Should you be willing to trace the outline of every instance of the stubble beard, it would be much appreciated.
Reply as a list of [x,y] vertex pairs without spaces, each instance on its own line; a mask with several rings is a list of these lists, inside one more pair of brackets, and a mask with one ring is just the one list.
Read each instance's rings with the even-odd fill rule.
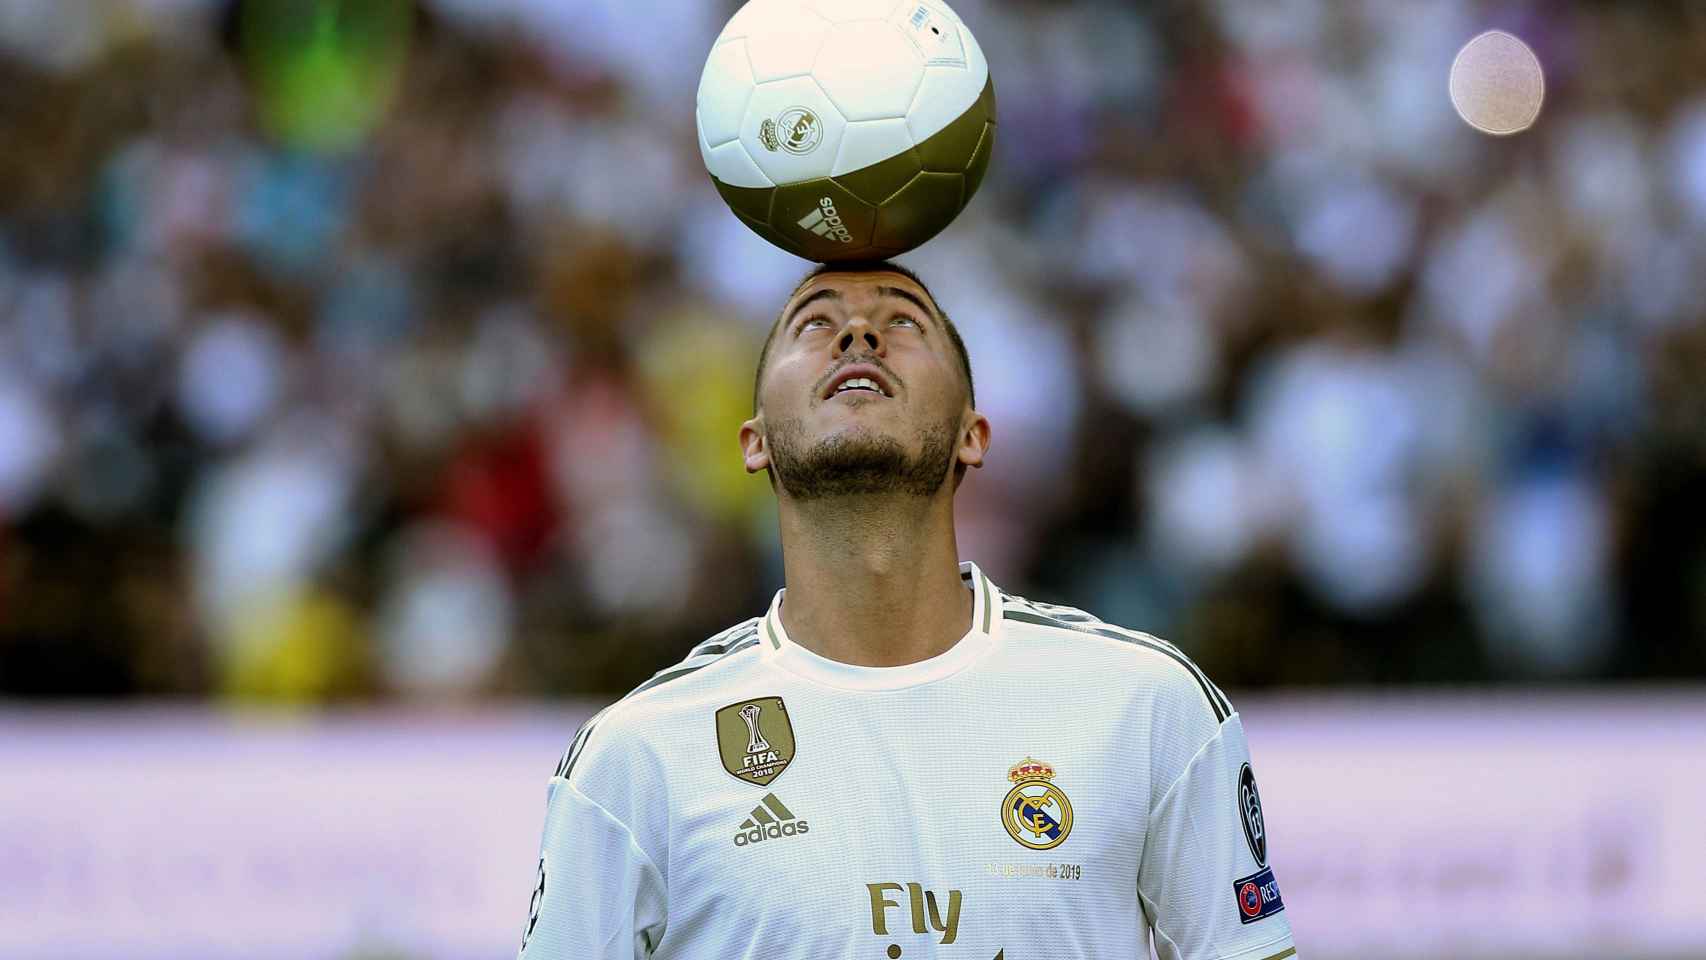
[[864,431],[839,434],[809,444],[798,417],[776,421],[768,433],[772,464],[780,485],[794,501],[806,501],[867,496],[933,497],[942,489],[954,457],[957,421],[920,428],[918,455],[912,455],[895,437]]

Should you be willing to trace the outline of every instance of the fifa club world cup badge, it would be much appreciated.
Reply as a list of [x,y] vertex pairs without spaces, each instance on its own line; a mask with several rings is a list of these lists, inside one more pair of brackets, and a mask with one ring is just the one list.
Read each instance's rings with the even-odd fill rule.
[[1003,825],[1015,841],[1030,849],[1043,850],[1054,848],[1065,841],[1071,830],[1073,819],[1072,807],[1065,793],[1051,781],[1056,775],[1052,765],[1027,757],[1009,768],[1008,780],[1014,784],[1003,800],[1001,813]]
[[795,756],[796,743],[786,706],[780,697],[761,697],[732,704],[716,711],[715,722],[720,757],[727,772],[741,781],[758,786],[768,785],[784,771]]

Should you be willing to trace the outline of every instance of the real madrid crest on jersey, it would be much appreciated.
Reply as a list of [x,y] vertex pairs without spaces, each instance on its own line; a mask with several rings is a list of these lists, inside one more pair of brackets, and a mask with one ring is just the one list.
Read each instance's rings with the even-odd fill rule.
[[761,697],[732,704],[717,711],[715,721],[720,757],[727,772],[744,782],[759,786],[768,785],[784,771],[794,757],[796,748],[795,738],[785,704],[780,697]]
[[1044,850],[1059,846],[1069,835],[1073,820],[1071,804],[1065,793],[1052,782],[1056,774],[1051,765],[1029,757],[1010,767],[1008,778],[1014,785],[1003,800],[1001,814],[1004,827],[1017,842],[1030,849]]

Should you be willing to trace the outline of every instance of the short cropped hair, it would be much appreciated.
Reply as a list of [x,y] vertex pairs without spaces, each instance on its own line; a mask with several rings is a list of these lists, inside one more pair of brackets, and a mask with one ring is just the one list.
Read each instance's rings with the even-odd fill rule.
[[[827,274],[888,271],[899,274],[917,284],[925,293],[958,356],[968,393],[968,401],[975,410],[976,405],[974,381],[969,355],[959,332],[926,284],[910,269],[889,261],[847,261],[824,264],[807,274],[796,286],[788,298],[789,302],[804,287],[812,281]],[[755,375],[753,409],[755,416],[759,408],[759,395],[768,355],[786,310],[784,303],[783,311],[776,319],[762,347]]]

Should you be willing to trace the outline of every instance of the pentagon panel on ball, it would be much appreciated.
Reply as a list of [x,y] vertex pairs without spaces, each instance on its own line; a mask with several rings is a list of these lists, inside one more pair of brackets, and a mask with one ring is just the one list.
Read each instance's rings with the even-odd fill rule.
[[739,219],[764,239],[803,258],[824,262],[894,256],[918,247],[948,227],[975,195],[990,161],[995,132],[995,98],[988,63],[969,29],[943,0],[750,0],[730,19],[710,51],[699,86],[696,112],[700,151],[717,190]]

